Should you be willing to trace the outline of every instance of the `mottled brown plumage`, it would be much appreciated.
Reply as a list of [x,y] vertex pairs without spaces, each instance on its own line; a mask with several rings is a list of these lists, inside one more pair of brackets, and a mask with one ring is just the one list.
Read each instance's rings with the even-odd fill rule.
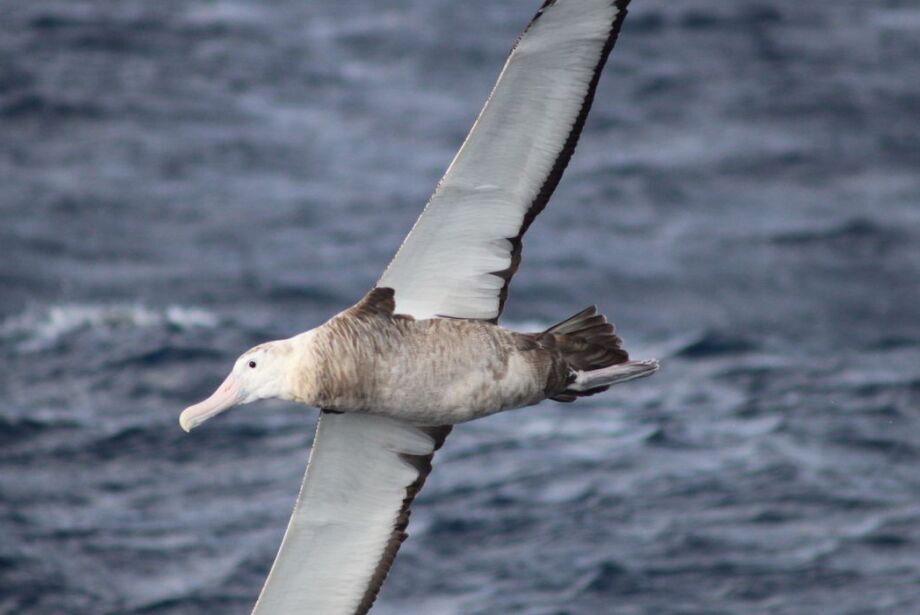
[[569,389],[579,371],[600,369],[629,360],[610,324],[592,307],[541,333],[518,333],[484,321],[457,319],[418,320],[394,313],[394,294],[391,288],[375,288],[354,306],[311,332],[309,342],[304,346],[290,386],[299,401],[334,411],[362,412],[400,417],[418,424],[436,425],[461,422],[508,409],[530,405],[551,397],[565,402],[602,389],[580,392]]

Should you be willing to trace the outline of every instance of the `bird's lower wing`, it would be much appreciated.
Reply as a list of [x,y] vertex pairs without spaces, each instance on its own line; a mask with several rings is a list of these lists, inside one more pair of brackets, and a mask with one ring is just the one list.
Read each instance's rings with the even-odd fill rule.
[[363,414],[342,414],[323,412],[319,420],[312,450],[300,493],[279,551],[253,611],[254,615],[301,614],[350,615],[368,613],[404,538],[411,503],[430,471],[432,457],[451,427],[419,427],[400,420]]

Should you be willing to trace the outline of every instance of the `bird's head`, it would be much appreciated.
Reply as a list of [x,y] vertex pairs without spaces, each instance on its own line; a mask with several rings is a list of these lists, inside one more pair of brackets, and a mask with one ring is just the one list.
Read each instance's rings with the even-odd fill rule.
[[261,399],[273,398],[290,399],[289,376],[295,353],[289,340],[283,340],[262,344],[247,351],[237,359],[231,372],[224,381],[210,397],[185,409],[180,416],[180,425],[185,431],[189,431],[214,416],[234,406],[248,403]]

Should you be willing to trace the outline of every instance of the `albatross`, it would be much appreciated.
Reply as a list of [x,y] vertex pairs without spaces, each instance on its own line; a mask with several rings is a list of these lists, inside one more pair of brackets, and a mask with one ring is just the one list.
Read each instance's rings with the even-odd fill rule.
[[209,398],[182,411],[179,423],[186,432],[233,406],[273,397],[319,408],[320,417],[302,486],[280,548],[252,612],[259,615],[368,613],[406,535],[410,505],[429,475],[433,456],[455,424],[551,399],[567,403],[605,390],[612,385],[655,373],[656,360],[631,361],[611,323],[593,306],[541,332],[521,333],[498,326],[511,279],[520,265],[523,235],[547,204],[573,152],[593,100],[599,76],[621,28],[629,0],[546,0],[517,40],[482,111],[410,233],[375,286],[358,303],[315,328],[287,339],[264,343],[241,354],[226,379]]

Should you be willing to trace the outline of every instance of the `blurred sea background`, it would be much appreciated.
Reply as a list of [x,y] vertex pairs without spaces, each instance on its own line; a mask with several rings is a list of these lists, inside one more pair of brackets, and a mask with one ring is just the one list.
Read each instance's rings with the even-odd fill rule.
[[[581,143],[552,203],[531,229],[504,321],[520,329],[539,329],[595,302],[612,317],[633,356],[662,359],[660,374],[570,406],[548,403],[460,426],[449,438],[413,511],[410,533],[373,612],[381,614],[844,614],[920,612],[920,63],[920,6],[908,0],[684,0],[635,0],[603,79]],[[181,408],[212,391],[244,348],[313,327],[369,290],[410,227],[478,112],[515,38],[539,1],[366,0],[0,0],[0,613],[180,614],[249,612],[273,558],[300,484],[317,412],[282,403],[240,407],[187,436],[176,423]]]

